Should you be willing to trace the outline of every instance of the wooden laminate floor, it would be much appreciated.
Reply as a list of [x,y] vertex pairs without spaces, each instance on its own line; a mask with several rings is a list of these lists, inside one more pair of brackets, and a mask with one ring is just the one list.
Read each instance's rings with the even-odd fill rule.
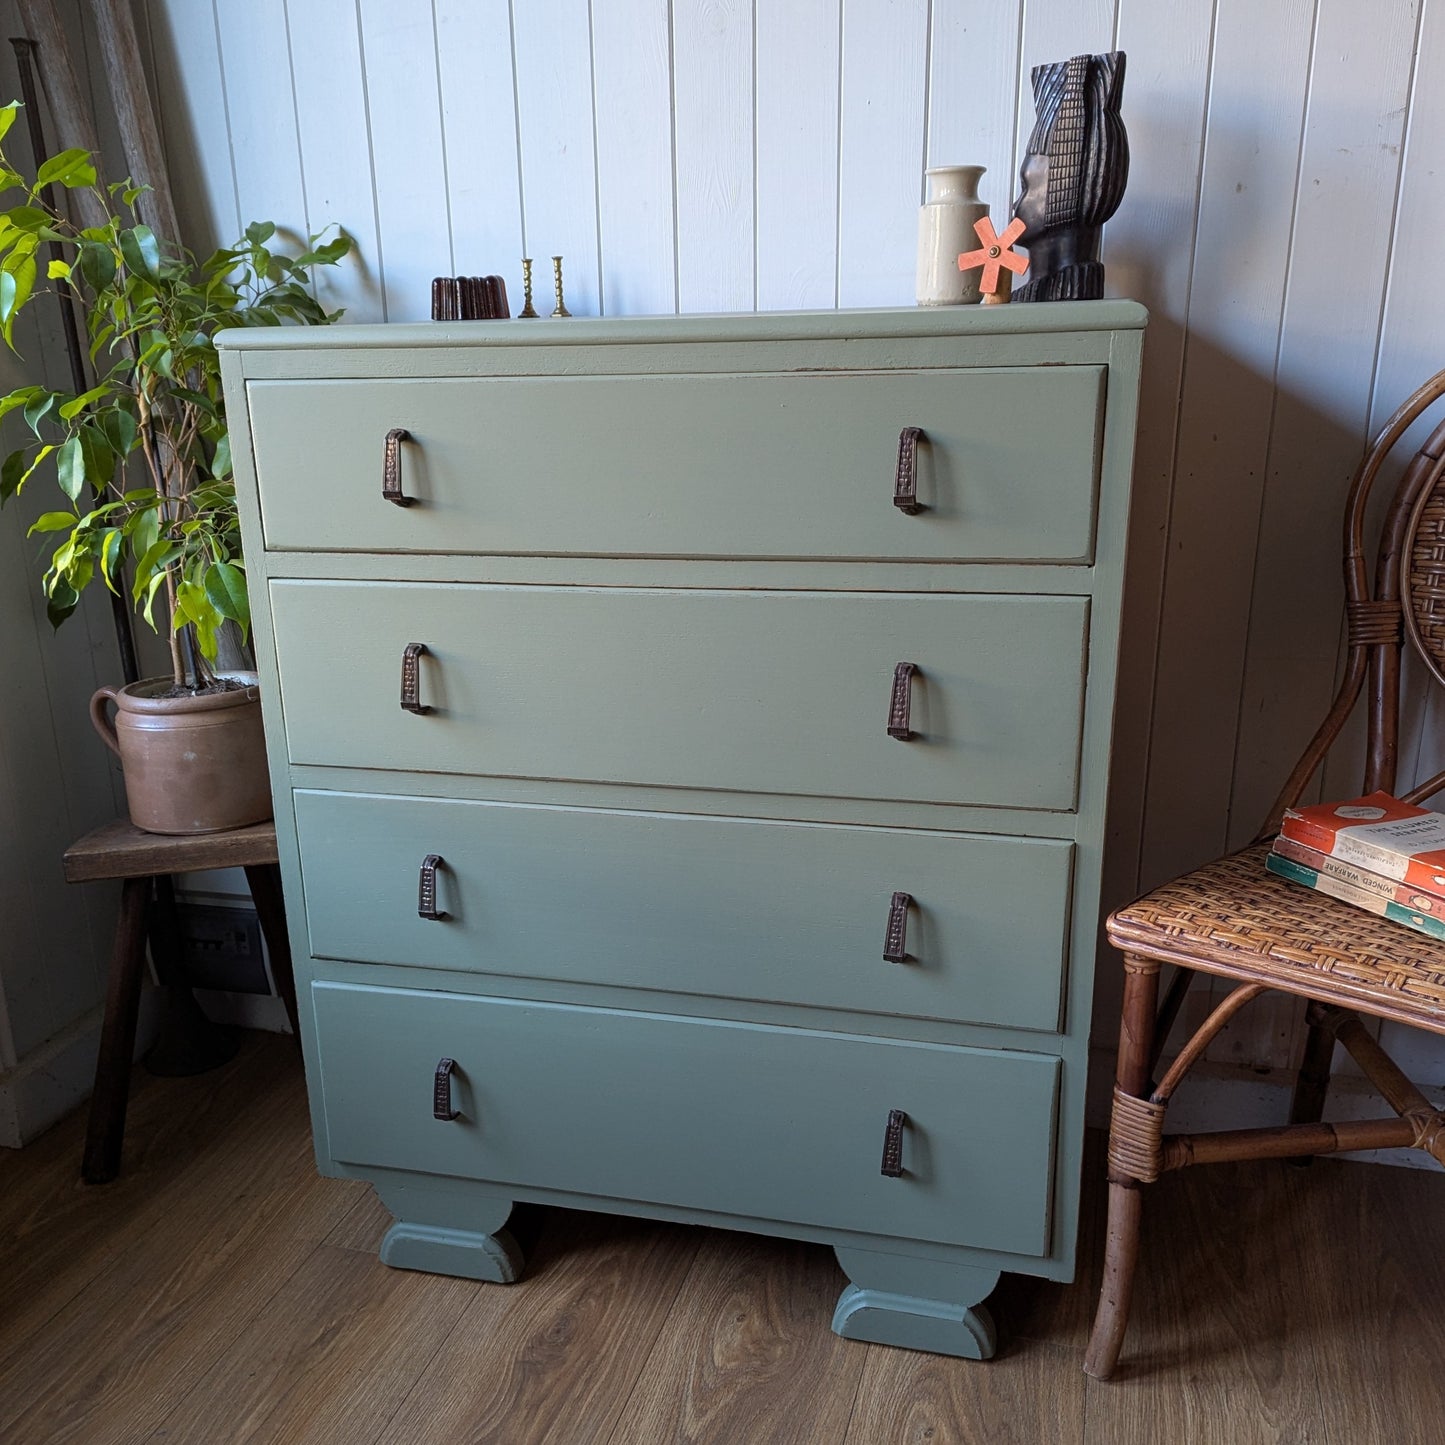
[[0,1151],[0,1443],[83,1442],[287,1442],[403,1445],[655,1445],[678,1441],[747,1445],[945,1445],[950,1442],[1176,1445],[1180,1442],[1432,1445],[1445,1438],[1445,1175],[1323,1160],[1305,1172],[1274,1164],[1205,1168],[1166,1179],[1148,1194],[1141,1284],[1124,1369],[1111,1385],[1087,1381],[1079,1368],[1098,1275],[1099,1187],[1088,1191],[1081,1276],[1071,1288],[1008,1278],[994,1297],[1001,1355],[984,1365],[841,1341],[827,1327],[842,1277],[827,1249],[763,1238],[558,1211],[542,1212],[528,1276],[511,1289],[386,1269],[374,1255],[385,1217],[366,1186],[316,1177],[311,1158],[302,1076],[288,1039],[252,1035],[235,1062],[204,1078],[155,1080],[137,1071],[122,1178],[94,1189],[77,1180],[83,1120],[77,1115],[22,1152]]

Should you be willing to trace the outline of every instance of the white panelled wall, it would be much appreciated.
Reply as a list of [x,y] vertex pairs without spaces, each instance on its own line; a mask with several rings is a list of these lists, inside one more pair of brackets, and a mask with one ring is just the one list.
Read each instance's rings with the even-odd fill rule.
[[[1330,697],[1341,652],[1338,513],[1350,472],[1368,437],[1419,382],[1445,362],[1445,288],[1438,283],[1438,238],[1445,233],[1445,0],[772,0],[138,0],[186,242],[199,251],[264,218],[299,234],[341,224],[358,247],[325,294],[354,320],[424,320],[434,274],[501,272],[519,309],[522,254],[534,256],[538,309],[551,310],[551,256],[564,256],[568,307],[577,315],[911,304],[917,207],[925,164],[985,163],[981,193],[1002,225],[1032,118],[1029,67],[1086,50],[1124,49],[1130,58],[1122,103],[1133,154],[1128,193],[1105,238],[1109,289],[1150,307],[1111,841],[1110,890],[1115,901],[1249,838]],[[1214,1048],[1219,1062],[1280,1068],[1299,1045],[1294,1012],[1257,1004]],[[1420,702],[1410,755],[1433,772],[1445,714]],[[1391,1038],[1431,1084],[1445,1083],[1445,1050]],[[1104,959],[1097,1042],[1110,1043],[1116,969]],[[1355,783],[1343,765],[1326,784],[1337,794]]]
[[[1124,49],[1129,57],[1123,107],[1133,153],[1128,192],[1104,242],[1110,290],[1150,306],[1109,872],[1116,900],[1249,839],[1331,696],[1340,656],[1339,505],[1367,438],[1419,381],[1445,363],[1445,289],[1434,283],[1434,238],[1445,233],[1445,0],[897,0],[243,0],[144,0],[180,206],[197,246],[226,238],[246,219],[272,219],[299,232],[339,222],[358,240],[358,258],[333,294],[355,319],[425,319],[433,274],[501,272],[520,307],[520,255],[534,255],[539,310],[551,310],[551,256],[563,254],[569,308],[578,315],[911,304],[916,221],[925,164],[985,163],[981,193],[1001,222],[1012,206],[1020,148],[1033,122],[1029,67],[1086,50]],[[1299,1048],[1296,1008],[1258,1003],[1213,1048],[1218,1063],[1281,1069]],[[1445,1084],[1445,1049],[1393,1036],[1431,1084]],[[1111,1043],[1118,971],[1103,964],[1096,1041]],[[1417,707],[1427,767],[1445,718]],[[1329,779],[1336,792],[1355,787],[1348,760]]]

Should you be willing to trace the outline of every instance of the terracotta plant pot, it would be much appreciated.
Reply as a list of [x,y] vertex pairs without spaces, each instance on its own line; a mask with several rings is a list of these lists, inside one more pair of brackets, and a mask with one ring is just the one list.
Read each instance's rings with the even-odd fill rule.
[[[164,834],[204,834],[252,824],[273,816],[258,688],[254,686],[195,696],[165,697],[171,678],[150,678],[121,688],[102,687],[91,699],[91,717],[101,738],[121,758],[131,821],[142,830]],[[117,709],[113,724],[106,708],[112,701]]]

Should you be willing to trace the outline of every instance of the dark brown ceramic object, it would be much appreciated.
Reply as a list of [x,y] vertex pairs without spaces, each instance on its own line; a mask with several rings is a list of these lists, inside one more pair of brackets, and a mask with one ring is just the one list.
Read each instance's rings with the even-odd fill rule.
[[[273,816],[258,688],[254,686],[196,696],[164,697],[171,686],[170,678],[152,678],[120,688],[102,687],[91,699],[91,717],[100,736],[122,761],[131,822],[145,831],[166,834],[203,834],[249,825]],[[112,702],[116,709],[114,723],[106,710]]]

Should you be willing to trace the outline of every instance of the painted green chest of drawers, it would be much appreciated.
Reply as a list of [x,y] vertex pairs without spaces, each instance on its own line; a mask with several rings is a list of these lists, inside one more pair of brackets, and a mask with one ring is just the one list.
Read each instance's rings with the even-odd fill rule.
[[833,1246],[848,1277],[833,1326],[850,1337],[983,1357],[994,1347],[984,1299],[1003,1270],[1072,1277],[1090,997],[1143,311],[1127,302],[1007,308],[350,328],[229,334],[222,342],[318,1158],[324,1172],[369,1179],[397,1219],[381,1249],[386,1263],[511,1283],[524,1267],[505,1222],[516,1201],[549,1202],[813,1239]]

